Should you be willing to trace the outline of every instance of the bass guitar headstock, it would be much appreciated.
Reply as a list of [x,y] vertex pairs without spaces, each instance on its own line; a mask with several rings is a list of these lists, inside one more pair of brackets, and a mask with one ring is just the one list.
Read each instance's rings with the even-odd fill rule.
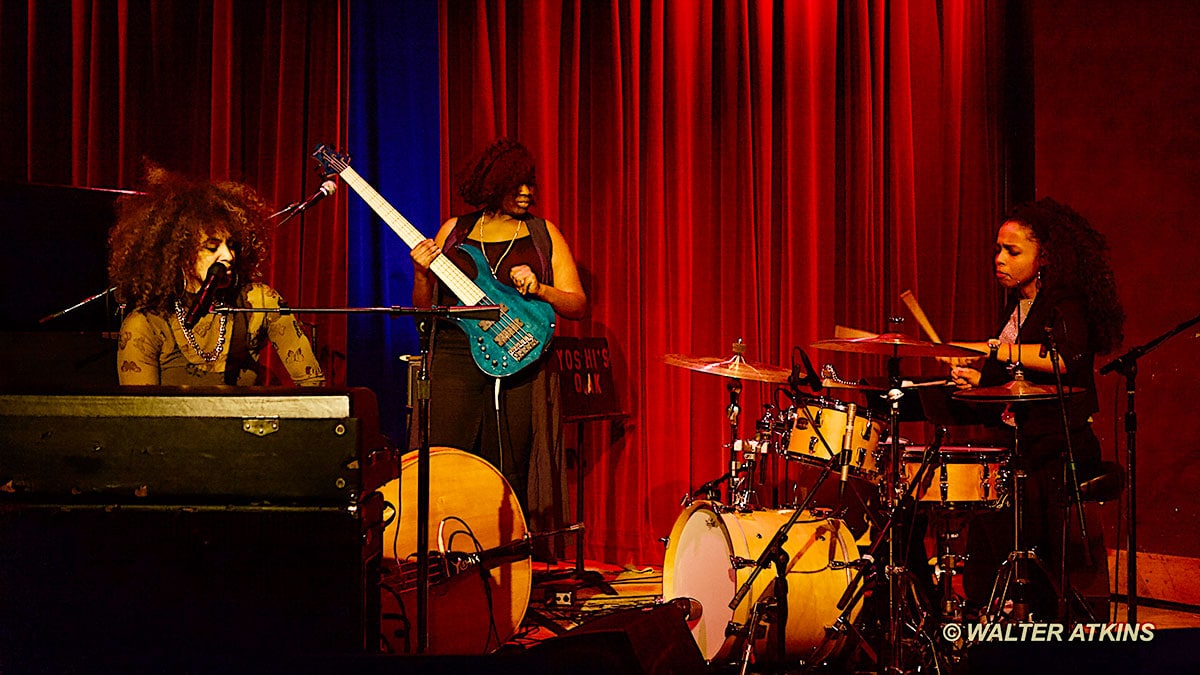
[[350,157],[348,154],[338,153],[324,143],[317,145],[311,155],[320,164],[324,175],[340,174],[350,166]]

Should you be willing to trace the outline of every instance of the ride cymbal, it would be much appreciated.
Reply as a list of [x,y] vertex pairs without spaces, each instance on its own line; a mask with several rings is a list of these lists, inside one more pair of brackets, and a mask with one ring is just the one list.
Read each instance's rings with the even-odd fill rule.
[[983,353],[970,349],[949,344],[943,344],[919,340],[895,333],[885,333],[871,337],[826,339],[812,343],[813,348],[835,351],[875,354],[899,357],[962,357],[983,356]]

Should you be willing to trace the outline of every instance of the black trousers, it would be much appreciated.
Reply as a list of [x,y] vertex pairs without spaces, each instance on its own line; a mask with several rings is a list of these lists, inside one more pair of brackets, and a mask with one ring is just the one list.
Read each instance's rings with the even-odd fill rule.
[[[524,512],[528,514],[527,489],[531,449],[533,442],[532,413],[533,384],[541,364],[534,365],[516,374],[502,378],[493,378],[482,372],[472,358],[466,335],[457,329],[440,329],[436,337],[430,375],[430,445],[454,447],[480,456],[497,468],[517,495]],[[496,385],[499,379],[498,408]]]

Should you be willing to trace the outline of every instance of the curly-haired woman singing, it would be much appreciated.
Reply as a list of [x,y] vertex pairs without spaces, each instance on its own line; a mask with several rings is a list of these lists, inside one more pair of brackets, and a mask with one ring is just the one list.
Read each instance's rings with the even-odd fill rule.
[[[1056,366],[1064,386],[1074,388],[1074,395],[1067,397],[1065,415],[1057,400],[1035,400],[1011,404],[1004,417],[1015,429],[1017,444],[1016,469],[1026,472],[1023,539],[1052,573],[1061,565],[1063,502],[1072,491],[1062,487],[1069,438],[1080,482],[1098,474],[1101,455],[1100,444],[1091,427],[1091,417],[1098,409],[1094,370],[1095,356],[1118,348],[1123,337],[1124,314],[1117,292],[1104,237],[1073,209],[1048,197],[1013,208],[999,229],[995,244],[995,277],[1010,294],[998,338],[987,343],[956,343],[991,355],[984,359],[944,359],[951,364],[951,379],[962,389],[993,386],[1013,379],[1017,365],[1026,381],[1041,385],[1056,385]],[[970,600],[980,604],[987,601],[997,569],[1013,547],[1011,516],[1006,512],[981,515],[971,522],[968,541],[969,558],[964,584]],[[1052,579],[1034,578],[1034,596],[1027,599],[1036,619],[1055,614]],[[1086,556],[1078,549],[1067,557],[1076,569]],[[1100,533],[1098,524],[1088,522],[1089,537]],[[1059,357],[1056,365],[1047,346],[1054,346]],[[1104,553],[1101,549],[1096,564],[1104,570]]]
[[109,236],[109,274],[119,299],[132,310],[123,320],[119,336],[117,362],[119,380],[122,385],[253,385],[258,377],[258,358],[269,339],[297,386],[321,385],[325,378],[312,350],[310,342],[290,313],[202,313],[194,324],[188,320],[207,277],[222,266],[228,271],[229,287],[222,291],[226,305],[275,310],[282,300],[275,290],[257,281],[269,234],[266,206],[250,187],[232,182],[192,181],[157,167],[149,168],[146,192],[124,197],[117,204],[117,221]]
[[[418,306],[458,304],[448,289],[438,285],[430,267],[436,257],[444,254],[463,270],[475,271],[474,262],[458,248],[462,245],[482,249],[494,277],[532,301],[548,303],[559,317],[581,319],[587,310],[587,298],[571,251],[556,225],[531,214],[536,184],[534,159],[524,145],[502,138],[473,158],[460,178],[460,195],[479,210],[446,220],[434,238],[420,243],[411,252],[415,270],[413,301]],[[546,425],[533,422],[545,406],[534,401],[544,362],[501,379],[488,376],[473,363],[466,335],[447,322],[439,322],[431,374],[431,444],[459,448],[478,454],[496,466],[514,488],[528,514],[526,495],[531,453],[535,440],[535,426],[542,435]]]

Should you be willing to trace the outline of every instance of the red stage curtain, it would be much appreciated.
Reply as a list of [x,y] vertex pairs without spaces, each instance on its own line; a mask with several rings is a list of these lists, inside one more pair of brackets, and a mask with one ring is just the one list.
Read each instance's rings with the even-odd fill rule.
[[[447,214],[463,210],[451,178],[467,155],[502,134],[527,144],[539,159],[539,211],[562,228],[581,266],[593,308],[587,321],[562,325],[564,334],[608,337],[621,399],[630,417],[616,433],[590,432],[586,495],[589,556],[622,563],[662,560],[658,537],[668,535],[686,491],[728,469],[728,381],[663,365],[665,353],[727,357],[735,339],[746,342],[746,358],[788,367],[793,347],[831,336],[836,323],[881,332],[886,317],[905,313],[897,295],[911,288],[944,339],[981,338],[991,329],[997,299],[990,271],[991,240],[1002,207],[1004,154],[1002,65],[1003,2],[756,2],[547,0],[443,2],[444,202]],[[770,387],[749,382],[741,398],[740,437],[751,438],[763,404],[773,401]],[[816,352],[816,363],[832,362],[852,377],[882,375],[883,359]],[[926,364],[905,363],[906,374]],[[902,331],[918,334],[911,319]]]
[[[256,187],[269,203],[284,205],[313,193],[321,181],[308,154],[317,142],[346,147],[348,1],[193,2],[188,0],[36,2],[0,4],[0,93],[11,113],[0,136],[0,177],[6,180],[110,188],[134,188],[141,182],[143,157],[190,176],[240,180]],[[267,281],[280,290],[293,306],[345,306],[346,293],[346,207],[329,200],[300,219],[292,220],[278,230]],[[317,323],[323,363],[334,381],[344,379],[345,320],[319,316]],[[275,360],[275,372],[287,375]]]

